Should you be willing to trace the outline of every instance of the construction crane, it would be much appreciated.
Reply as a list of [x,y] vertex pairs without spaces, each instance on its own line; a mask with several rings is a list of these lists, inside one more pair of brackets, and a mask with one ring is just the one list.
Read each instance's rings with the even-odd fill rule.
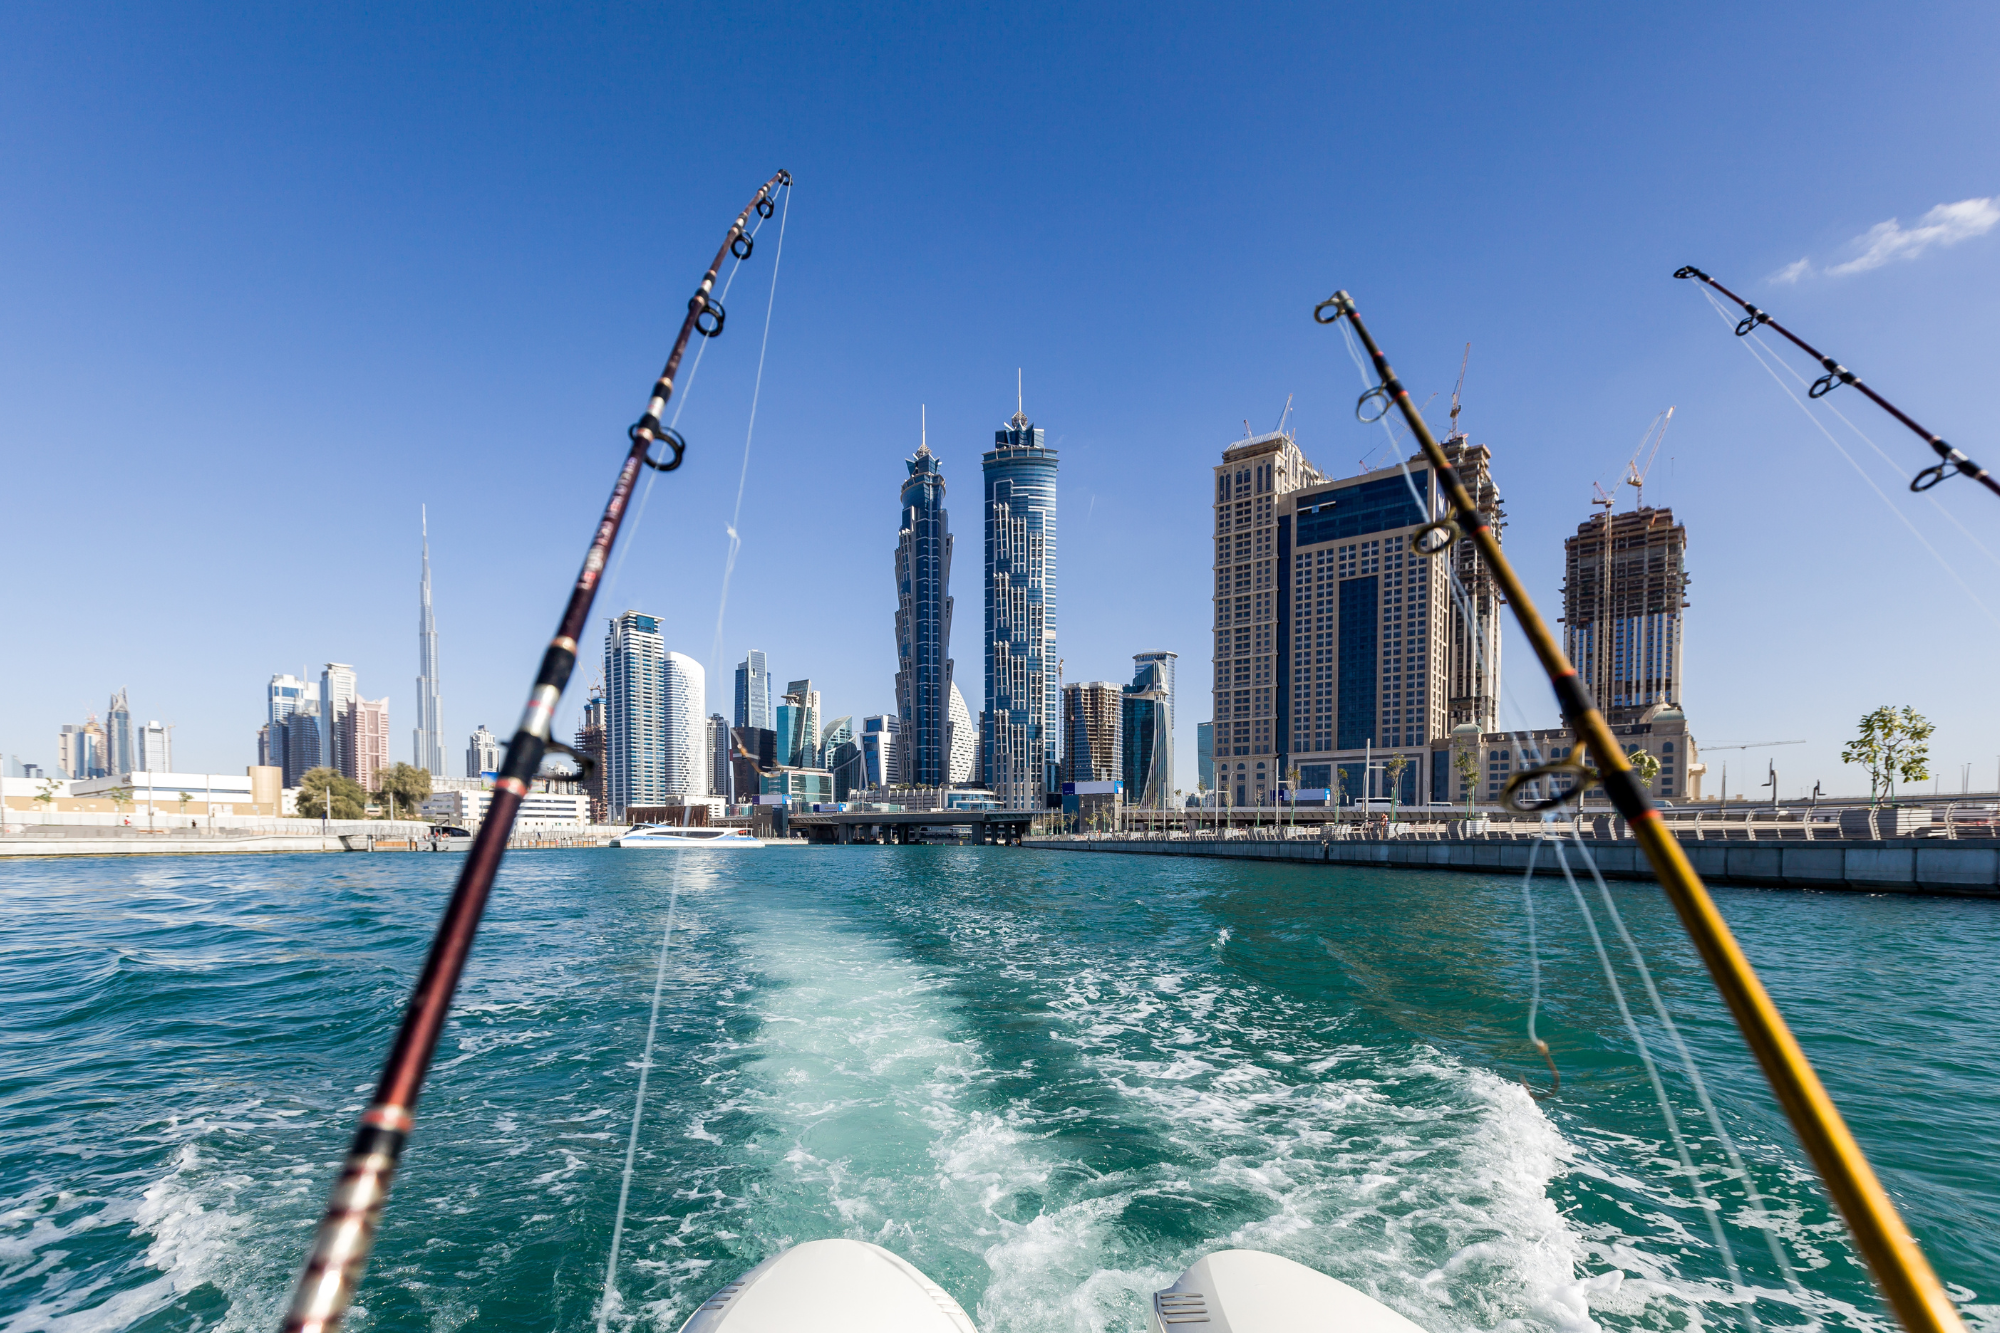
[[[1738,745],[1703,746],[1700,751],[1704,754],[1715,751],[1742,750],[1799,744],[1805,744],[1805,740],[1782,740],[1780,741],[1742,744]],[[1719,798],[1726,810],[1727,788],[1727,766],[1724,760],[1721,771],[1721,790]],[[1773,798],[1775,807],[1777,793],[1775,768],[1773,763],[1770,778],[1765,785],[1771,785],[1773,789]]]
[[[1671,405],[1651,423],[1628,464],[1623,483],[1635,488],[1635,509],[1643,507],[1643,487],[1664,438],[1675,408]],[[1644,467],[1639,462],[1641,453],[1646,454]],[[1651,452],[1647,452],[1647,441],[1651,441]]]
[[1460,399],[1467,364],[1469,363],[1470,341],[1465,347],[1459,376],[1452,395],[1448,436],[1456,436],[1458,432],[1458,418],[1461,410]]

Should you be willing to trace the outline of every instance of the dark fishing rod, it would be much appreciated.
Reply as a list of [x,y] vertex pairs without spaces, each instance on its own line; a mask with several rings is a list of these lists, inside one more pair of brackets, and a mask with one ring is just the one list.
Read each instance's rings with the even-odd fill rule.
[[1924,492],[1954,473],[1969,476],[2000,496],[2000,482],[1966,455],[1904,413],[1842,365],[1811,346],[1766,313],[1728,289],[1701,270],[1691,265],[1678,269],[1673,276],[1678,279],[1697,278],[1747,311],[1735,328],[1736,336],[1745,337],[1760,325],[1767,325],[1814,359],[1825,372],[1808,390],[1809,398],[1820,399],[1844,383],[1853,387],[1925,441],[1942,461],[1917,473],[1910,483],[1911,492]]
[[[1346,317],[1372,359],[1380,384],[1361,395],[1356,412],[1400,410],[1450,500],[1453,515],[1424,524],[1411,538],[1411,549],[1418,555],[1439,555],[1462,536],[1474,542],[1552,684],[1562,715],[1582,741],[1570,757],[1518,774],[1510,791],[1524,779],[1570,777],[1576,794],[1600,784],[1628,825],[1706,966],[1895,1314],[1910,1333],[1964,1333],[1956,1308],[1925,1257],[1685,854],[1648,799],[1607,722],[1509,563],[1486,516],[1477,508],[1462,481],[1366,328],[1349,294],[1340,290],[1315,308],[1314,319],[1325,325]],[[1594,771],[1582,762],[1586,748],[1595,765]]]
[[[781,170],[762,186],[732,225],[689,303],[686,316],[641,418],[628,430],[629,448],[496,780],[492,800],[438,927],[370,1105],[363,1114],[282,1326],[289,1333],[330,1333],[341,1326],[366,1266],[398,1160],[414,1125],[414,1109],[522,800],[549,752],[576,757],[574,751],[549,736],[556,707],[569,680],[599,584],[641,467],[670,472],[682,463],[687,442],[661,420],[691,335],[719,336],[727,316],[713,289],[725,257],[749,258],[755,243],[748,228],[751,212],[768,219],[775,210],[775,191],[791,185],[789,173]],[[656,442],[668,453],[654,457]]]

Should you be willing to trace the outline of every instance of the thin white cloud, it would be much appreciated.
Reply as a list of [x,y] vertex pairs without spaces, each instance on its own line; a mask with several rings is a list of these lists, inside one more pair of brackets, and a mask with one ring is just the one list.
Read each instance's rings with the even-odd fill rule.
[[[1912,260],[1933,246],[1946,247],[1986,234],[2000,224],[2000,197],[1982,197],[1934,206],[1913,226],[1905,230],[1897,218],[1879,223],[1849,243],[1855,257],[1822,270],[1826,276],[1843,276],[1870,270],[1896,260]],[[1791,285],[1816,272],[1808,259],[1803,258],[1771,275],[1767,281]]]
[[1775,284],[1796,284],[1802,277],[1809,276],[1813,271],[1809,258],[1802,258],[1771,275],[1768,281]]

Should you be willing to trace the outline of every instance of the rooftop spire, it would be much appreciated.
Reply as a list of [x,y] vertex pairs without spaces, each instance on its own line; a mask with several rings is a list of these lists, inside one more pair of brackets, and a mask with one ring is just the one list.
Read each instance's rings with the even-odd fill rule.
[[1024,413],[1022,383],[1022,371],[1017,366],[1017,411],[1009,424],[1017,430],[1027,426],[1027,420]]

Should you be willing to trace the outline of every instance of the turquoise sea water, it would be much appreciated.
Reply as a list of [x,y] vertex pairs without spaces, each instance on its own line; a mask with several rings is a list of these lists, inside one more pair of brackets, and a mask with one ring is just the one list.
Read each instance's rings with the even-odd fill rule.
[[[1566,886],[1538,876],[1542,1025],[1563,1074],[1560,1096],[1534,1101],[1548,1074],[1522,1035],[1530,978],[1520,880],[980,849],[860,847],[730,853],[526,852],[509,859],[431,1079],[353,1326],[376,1329],[594,1329],[668,896],[677,875],[682,894],[611,1325],[672,1330],[711,1291],[785,1244],[837,1234],[876,1240],[918,1263],[993,1331],[1139,1329],[1146,1296],[1207,1250],[1230,1244],[1279,1251],[1374,1293],[1431,1331],[1748,1327]],[[388,855],[79,859],[0,869],[0,1331],[272,1328],[458,859]],[[1976,1325],[2000,1325],[2000,915],[1990,903],[1719,890],[1720,902],[1929,1252]],[[1753,1173],[1804,1295],[1791,1293],[1674,1061],[1662,1073],[1766,1326],[1889,1327],[1865,1275],[1656,889],[1612,886]]]

